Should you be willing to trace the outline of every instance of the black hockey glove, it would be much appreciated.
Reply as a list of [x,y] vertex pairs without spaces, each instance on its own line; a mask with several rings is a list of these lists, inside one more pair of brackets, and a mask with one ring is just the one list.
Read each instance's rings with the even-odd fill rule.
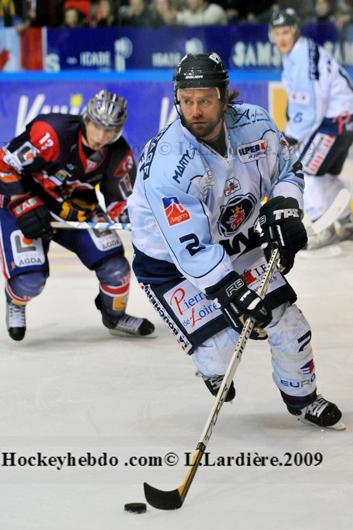
[[9,211],[13,214],[17,221],[17,223],[24,236],[31,239],[40,238],[51,240],[53,233],[50,223],[51,218],[49,210],[37,196],[33,196],[29,193],[26,194],[14,196],[8,204]]
[[220,307],[231,327],[240,333],[247,317],[255,318],[256,324],[249,338],[259,340],[267,338],[267,334],[262,328],[269,324],[272,318],[271,312],[266,306],[265,302],[258,296],[256,292],[248,288],[242,277],[234,271],[229,273],[220,281],[216,284],[206,289],[206,295],[220,303]]
[[267,261],[269,261],[273,248],[278,248],[280,254],[279,269],[283,274],[287,274],[293,266],[296,253],[307,245],[307,234],[302,220],[303,214],[296,199],[292,198],[284,198],[282,195],[271,199],[261,207],[259,217],[259,222],[261,229],[260,238],[260,242],[265,254]]

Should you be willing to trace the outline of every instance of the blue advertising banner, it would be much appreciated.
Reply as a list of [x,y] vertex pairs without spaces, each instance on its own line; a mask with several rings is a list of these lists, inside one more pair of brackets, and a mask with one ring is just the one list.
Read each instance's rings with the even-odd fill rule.
[[[133,69],[156,69],[175,68],[185,53],[200,53],[215,50],[221,55],[228,68],[279,68],[281,60],[279,52],[269,40],[267,26],[256,24],[239,24],[219,27],[215,26],[203,27],[164,27],[156,29],[148,28],[114,28],[47,29],[47,53],[45,59],[45,70],[54,71],[77,69],[109,71],[123,71]],[[304,24],[301,31],[320,43],[342,63],[348,66],[353,64],[353,45],[349,27],[344,35],[339,34],[336,27],[332,23]]]
[[[85,105],[90,97],[103,88],[116,92],[128,100],[128,119],[124,134],[138,157],[145,143],[163,127],[176,118],[176,112],[173,102],[172,72],[166,72],[162,80],[148,72],[140,73],[137,80],[118,80],[116,74],[98,73],[47,74],[22,74],[2,76],[0,80],[0,113],[1,117],[0,140],[0,146],[4,144],[24,130],[26,124],[40,113],[57,112],[79,114],[83,111]],[[268,84],[264,82],[236,82],[236,86],[241,92],[241,99],[268,107]]]

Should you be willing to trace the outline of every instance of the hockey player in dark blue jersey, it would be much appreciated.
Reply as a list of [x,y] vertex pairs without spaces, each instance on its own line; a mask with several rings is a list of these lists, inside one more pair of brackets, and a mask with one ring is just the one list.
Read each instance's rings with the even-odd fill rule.
[[146,336],[153,332],[154,325],[146,319],[129,316],[126,312],[130,280],[130,269],[121,240],[116,232],[88,230],[51,230],[51,220],[72,221],[100,220],[103,214],[98,205],[95,188],[98,184],[107,205],[107,216],[116,221],[127,215],[126,202],[131,192],[136,172],[136,168],[132,152],[122,133],[127,116],[125,99],[104,89],[89,100],[83,116],[56,114],[39,115],[27,125],[26,130],[0,150],[0,242],[4,273],[6,281],[5,287],[7,311],[7,326],[10,337],[15,340],[23,340],[26,330],[25,310],[28,302],[42,291],[49,273],[48,252],[51,239],[75,253],[86,267],[95,272],[99,282],[99,294],[94,302],[102,315],[103,324],[114,334],[125,334],[137,336]]

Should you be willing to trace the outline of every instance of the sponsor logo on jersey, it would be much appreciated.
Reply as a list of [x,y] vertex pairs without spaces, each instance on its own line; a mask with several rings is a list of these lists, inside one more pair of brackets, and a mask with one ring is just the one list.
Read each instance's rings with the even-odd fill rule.
[[255,197],[251,194],[232,197],[227,204],[221,207],[221,214],[218,221],[218,230],[222,236],[232,236],[239,228],[251,215],[253,213],[256,202]]
[[220,310],[217,302],[208,299],[206,295],[186,280],[185,280],[165,293],[164,298],[174,315],[190,335],[222,314]]
[[305,375],[309,375],[314,372],[315,368],[314,362],[312,358],[311,360],[310,360],[300,368],[301,372]]
[[294,380],[290,379],[286,380],[287,379],[281,379],[280,382],[282,386],[292,388],[303,388],[307,385],[311,386],[313,382],[314,382],[316,378],[315,373],[314,373],[309,376],[311,377],[301,380]]
[[20,230],[16,230],[11,233],[10,239],[14,263],[16,267],[24,267],[42,265],[45,263],[45,256],[41,239],[34,239],[29,240],[25,239],[21,231]]
[[241,162],[246,163],[265,157],[266,155],[267,142],[264,140],[259,140],[254,142],[246,144],[243,144],[237,148],[237,152]]
[[246,269],[242,275],[242,277],[247,286],[248,285],[252,283],[257,279],[254,275],[251,269]]
[[239,191],[241,187],[239,181],[234,177],[232,178],[227,180],[226,183],[224,191],[225,196],[229,196],[236,192],[237,191]]
[[177,197],[163,197],[163,202],[165,213],[167,217],[168,223],[171,226],[181,223],[190,219],[190,215],[189,213],[180,202]]
[[323,133],[319,133],[314,136],[309,148],[305,151],[301,160],[303,166],[306,171],[314,176],[318,172],[323,162],[328,155],[332,146],[335,141],[335,136],[328,135]]
[[194,158],[196,150],[193,148],[191,149],[186,151],[178,162],[173,176],[172,178],[179,183],[180,183],[181,176],[182,177],[185,170],[190,161]]
[[192,353],[192,345],[191,343],[185,334],[167,311],[162,305],[156,297],[152,289],[147,285],[142,286],[149,300],[159,314],[162,319],[167,325],[176,338],[182,349],[188,353]]

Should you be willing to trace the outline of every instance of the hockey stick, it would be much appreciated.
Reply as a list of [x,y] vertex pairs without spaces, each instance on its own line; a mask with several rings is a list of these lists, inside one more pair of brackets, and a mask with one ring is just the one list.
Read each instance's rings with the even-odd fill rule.
[[[240,335],[230,362],[216,397],[214,404],[207,421],[200,439],[192,456],[192,462],[182,483],[177,489],[166,491],[160,490],[144,482],[144,491],[147,502],[152,506],[158,509],[165,510],[179,509],[182,506],[197,471],[202,457],[204,453],[219,415],[222,406],[224,402],[237,368],[241,360],[242,355],[248,339],[255,323],[255,322],[250,316],[245,322],[243,329]],[[273,251],[262,280],[258,293],[260,297],[264,297],[279,259],[279,251],[276,249]]]
[[85,221],[87,222],[71,221],[53,221],[50,223],[52,228],[61,229],[85,229],[83,230],[94,229],[99,231],[112,230],[131,230],[131,223],[119,223],[111,221],[103,222]]
[[307,216],[304,216],[304,223],[308,232],[308,235],[312,234],[316,235],[325,230],[335,223],[339,218],[345,209],[349,204],[351,200],[351,194],[348,189],[345,188],[340,191],[335,199],[321,217],[317,221],[311,222]]

